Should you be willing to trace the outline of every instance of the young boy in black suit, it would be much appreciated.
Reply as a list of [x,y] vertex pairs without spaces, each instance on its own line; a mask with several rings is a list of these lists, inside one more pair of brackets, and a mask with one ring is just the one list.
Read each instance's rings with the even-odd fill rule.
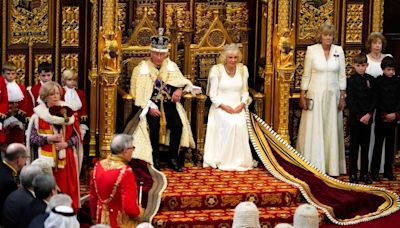
[[350,112],[349,118],[350,142],[350,152],[349,181],[352,183],[358,183],[357,174],[357,163],[359,151],[359,147],[361,147],[361,161],[360,180],[367,184],[371,184],[372,182],[368,175],[368,154],[370,139],[370,132],[373,119],[372,118],[376,102],[375,89],[374,90],[375,81],[374,77],[365,73],[367,66],[368,68],[367,57],[365,54],[362,53],[355,56],[353,60],[353,67],[355,72],[352,76],[348,78],[346,91],[347,95],[346,102]]
[[394,156],[395,130],[397,122],[400,118],[400,77],[395,74],[395,61],[392,57],[386,56],[381,63],[381,67],[383,71],[383,75],[378,77],[376,80],[376,85],[377,103],[376,107],[375,130],[375,142],[371,164],[371,178],[375,181],[379,181],[379,170],[381,162],[381,157],[383,142],[385,139],[385,154],[384,173],[383,177],[393,181],[397,179],[393,174],[392,168]]

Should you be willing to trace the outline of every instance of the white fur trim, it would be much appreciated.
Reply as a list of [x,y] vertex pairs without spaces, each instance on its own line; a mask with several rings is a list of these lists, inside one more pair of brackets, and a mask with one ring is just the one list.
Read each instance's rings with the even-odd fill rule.
[[[38,117],[51,124],[64,125],[70,125],[74,123],[75,119],[74,115],[70,117],[68,122],[66,124],[64,118],[62,117],[55,116],[50,114],[48,109],[45,104],[40,104],[34,108],[34,112],[38,115]],[[61,101],[60,104],[60,105],[67,106],[69,107],[66,103]]]
[[24,129],[24,124],[16,118],[14,116],[10,116],[10,117],[4,120],[4,128],[6,128],[11,127],[16,125],[17,126],[21,129]]

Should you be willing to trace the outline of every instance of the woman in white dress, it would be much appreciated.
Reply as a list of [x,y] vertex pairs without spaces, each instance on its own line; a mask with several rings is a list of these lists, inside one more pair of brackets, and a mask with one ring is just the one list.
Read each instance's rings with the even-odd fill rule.
[[225,45],[220,57],[221,63],[213,66],[210,71],[209,75],[208,94],[212,102],[208,117],[203,166],[208,167],[218,168],[222,170],[237,171],[245,171],[253,168],[253,160],[250,148],[247,128],[245,116],[245,109],[250,101],[247,82],[248,78],[248,71],[246,66],[240,63],[242,56],[241,52],[236,44]]
[[304,71],[302,78],[299,105],[303,109],[300,124],[297,145],[297,149],[307,160],[311,161],[313,165],[329,175],[336,176],[346,173],[345,160],[345,154],[342,112],[345,106],[346,75],[345,74],[345,57],[342,47],[333,44],[334,32],[334,28],[332,24],[324,23],[319,30],[320,43],[308,47],[305,58]]
[[[372,32],[368,37],[366,44],[366,50],[370,53],[367,56],[368,66],[365,72],[375,78],[382,75],[383,73],[381,66],[382,59],[387,56],[393,56],[389,54],[383,54],[382,52],[386,46],[386,40],[384,36],[379,32]],[[372,161],[372,157],[375,141],[375,136],[374,132],[375,126],[375,122],[373,121],[371,128],[370,143],[368,157],[370,162]],[[385,161],[385,148],[383,145],[382,152],[382,156],[381,161]],[[381,162],[380,173],[383,173],[384,169],[384,162]]]

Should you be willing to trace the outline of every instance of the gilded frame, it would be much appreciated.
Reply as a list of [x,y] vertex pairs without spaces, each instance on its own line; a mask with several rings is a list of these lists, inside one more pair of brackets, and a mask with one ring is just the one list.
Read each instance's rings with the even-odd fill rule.
[[[29,1],[30,5],[23,0],[8,0],[8,26],[7,31],[19,31],[17,32],[8,32],[7,37],[8,35],[7,44],[8,46],[12,45],[29,44],[30,40],[33,43],[39,43],[53,45],[54,41],[54,33],[53,29],[55,24],[54,21],[55,18],[53,1],[49,0],[41,0]],[[14,20],[18,20],[19,24]]]

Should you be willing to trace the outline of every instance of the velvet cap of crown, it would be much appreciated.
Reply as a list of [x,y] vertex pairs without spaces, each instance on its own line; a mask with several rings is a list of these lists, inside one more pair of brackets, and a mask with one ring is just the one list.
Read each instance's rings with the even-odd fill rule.
[[163,52],[164,53],[168,52],[168,48],[169,38],[165,36],[163,36],[164,32],[164,28],[159,28],[158,31],[158,36],[152,36],[151,39],[151,51],[159,52]]

